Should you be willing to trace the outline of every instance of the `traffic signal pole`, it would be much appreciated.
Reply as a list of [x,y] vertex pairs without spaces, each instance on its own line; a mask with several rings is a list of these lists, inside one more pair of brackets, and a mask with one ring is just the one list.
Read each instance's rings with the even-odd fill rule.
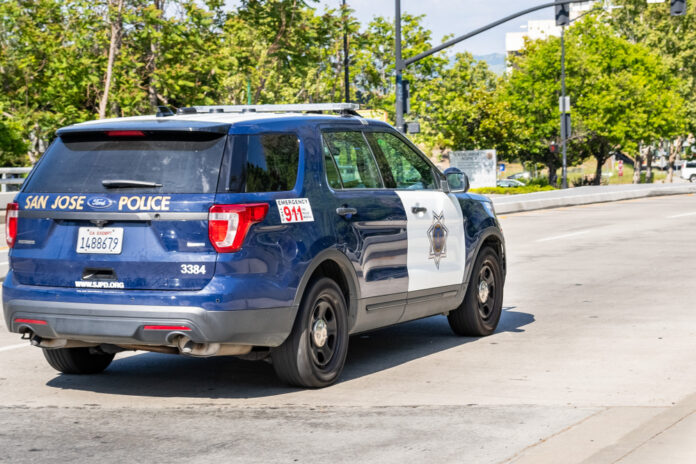
[[570,109],[566,107],[566,96],[565,73],[565,42],[564,38],[565,32],[565,26],[562,26],[561,33],[561,103],[561,120],[562,128],[561,132],[562,138],[562,182],[561,189],[568,189],[567,176],[567,148],[568,128],[566,125],[566,112]]
[[404,96],[402,83],[403,79],[403,71],[406,66],[402,60],[401,24],[401,7],[400,0],[395,0],[395,61],[396,83],[396,127],[399,131],[404,132]]
[[407,66],[442,50],[452,46],[464,40],[468,39],[521,16],[546,8],[559,5],[565,5],[577,3],[581,3],[588,0],[560,0],[546,3],[520,11],[463,35],[452,39],[440,45],[406,60],[402,60],[401,27],[401,4],[400,0],[395,0],[395,63],[396,85],[396,126],[399,131],[404,131],[404,97],[402,85],[403,81],[403,72]]

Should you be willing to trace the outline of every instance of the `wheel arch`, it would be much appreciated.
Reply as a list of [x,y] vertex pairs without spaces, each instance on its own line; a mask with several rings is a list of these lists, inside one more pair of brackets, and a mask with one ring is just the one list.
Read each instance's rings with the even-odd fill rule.
[[311,262],[300,281],[293,304],[299,306],[301,303],[307,287],[312,280],[319,277],[328,277],[335,281],[341,289],[347,304],[348,312],[348,330],[349,332],[355,324],[357,318],[358,304],[360,297],[360,290],[357,277],[352,264],[346,255],[335,249],[321,251]]
[[484,247],[488,246],[494,249],[498,255],[503,273],[503,283],[504,283],[507,271],[505,247],[505,241],[501,231],[495,227],[488,227],[482,231],[478,238],[475,250],[471,256],[470,261],[471,265],[467,267],[466,274],[466,278],[463,284],[463,290],[465,292],[473,271],[473,266],[481,251]]

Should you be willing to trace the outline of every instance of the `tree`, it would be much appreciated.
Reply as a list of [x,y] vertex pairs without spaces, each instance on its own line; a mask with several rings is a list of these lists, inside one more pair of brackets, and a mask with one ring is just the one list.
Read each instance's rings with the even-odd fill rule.
[[514,140],[510,131],[515,115],[511,113],[504,102],[496,97],[496,90],[499,84],[500,78],[490,71],[486,63],[481,61],[476,62],[470,53],[460,53],[455,56],[452,64],[442,68],[435,76],[421,82],[414,94],[412,105],[412,114],[416,116],[421,123],[422,134],[418,138],[427,148],[442,150],[449,149],[454,150],[495,148],[504,153],[515,151],[508,146],[510,141]]
[[[512,129],[512,136],[519,145],[517,156],[521,162],[542,163],[548,168],[550,185],[555,185],[557,181],[557,169],[563,165],[560,153],[552,153],[549,146],[560,142],[560,113],[558,107],[558,98],[560,94],[560,41],[554,36],[545,41],[528,41],[522,54],[512,60],[513,71],[501,88],[499,98],[507,104],[511,112],[517,116]],[[568,152],[568,165],[574,165],[582,159],[578,153],[572,150]]]
[[[573,103],[572,111],[574,130],[568,150],[570,164],[591,156],[597,161],[594,183],[599,184],[601,180],[602,165],[614,151],[619,150],[635,153],[641,141],[652,142],[679,132],[682,101],[678,93],[674,91],[674,82],[661,58],[642,45],[632,43],[618,36],[610,26],[594,17],[587,17],[568,29],[566,49],[567,69],[567,89]],[[515,68],[506,86],[506,94],[513,110],[523,118],[518,135],[524,146],[520,154],[522,159],[545,163],[549,169],[549,183],[555,182],[555,170],[560,164],[559,155],[550,155],[546,147],[550,142],[559,140],[560,113],[557,102],[560,95],[560,55],[559,38],[552,37],[547,40],[528,43],[522,55],[513,61]]]
[[616,8],[611,10],[611,23],[619,34],[631,42],[641,44],[662,57],[664,64],[674,79],[675,88],[684,101],[684,116],[685,130],[692,132],[696,131],[696,94],[694,90],[696,83],[696,56],[693,45],[696,41],[696,1],[687,1],[687,14],[683,16],[671,16],[667,4],[649,4],[642,0],[614,0]]
[[568,36],[569,58],[569,87],[571,97],[574,101],[573,112],[576,117],[577,135],[572,140],[574,148],[579,151],[580,156],[589,155],[595,158],[597,165],[594,182],[599,184],[604,163],[614,150],[621,150],[636,154],[642,141],[656,141],[679,133],[681,129],[683,101],[675,90],[676,86],[673,78],[659,55],[653,53],[644,45],[632,43],[623,38],[617,36],[613,28],[593,17],[588,17],[569,30]]
[[27,162],[27,156],[28,144],[22,139],[21,131],[16,121],[3,115],[5,117],[0,117],[0,166],[24,166]]
[[[513,138],[507,132],[511,126],[509,119],[514,118],[503,102],[497,99],[495,93],[500,79],[489,70],[485,62],[476,62],[469,53],[461,53],[450,59],[443,54],[431,56],[410,65],[403,73],[403,78],[410,83],[411,107],[408,119],[421,122],[421,133],[412,138],[427,151],[437,151],[488,148],[508,149]],[[383,109],[394,120],[395,86],[394,49],[395,36],[393,20],[376,16],[369,24],[365,32],[357,38],[357,52],[350,71],[355,76],[358,100],[367,107]],[[402,52],[405,59],[432,48],[431,33],[421,25],[423,17],[404,14],[402,18]]]

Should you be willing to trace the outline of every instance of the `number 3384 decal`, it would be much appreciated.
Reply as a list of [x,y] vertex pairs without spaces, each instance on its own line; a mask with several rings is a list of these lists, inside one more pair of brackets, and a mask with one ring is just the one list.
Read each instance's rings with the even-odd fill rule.
[[206,266],[204,265],[200,265],[182,264],[180,269],[182,274],[205,274],[206,272]]

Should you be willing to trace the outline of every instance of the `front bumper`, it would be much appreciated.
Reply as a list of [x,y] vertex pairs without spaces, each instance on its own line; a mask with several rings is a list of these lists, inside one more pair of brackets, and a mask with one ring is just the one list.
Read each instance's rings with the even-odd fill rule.
[[[175,337],[181,333],[197,343],[225,343],[273,347],[281,345],[292,329],[298,306],[278,308],[222,311],[211,311],[198,307],[82,303],[72,302],[44,301],[24,299],[6,299],[3,304],[6,325],[10,331],[19,333],[30,330],[41,338],[77,340],[93,343],[162,345],[172,345]],[[191,330],[146,330],[145,326],[185,326]],[[18,319],[45,321],[45,324],[28,322],[17,322]]]

